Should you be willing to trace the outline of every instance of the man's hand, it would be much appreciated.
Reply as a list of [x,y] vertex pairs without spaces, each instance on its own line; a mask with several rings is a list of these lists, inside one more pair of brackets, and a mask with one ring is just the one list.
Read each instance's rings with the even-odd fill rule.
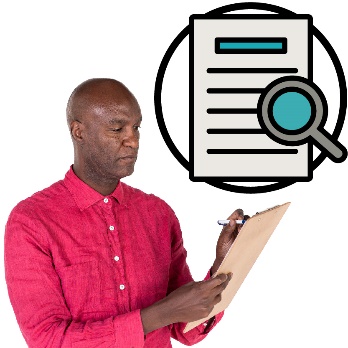
[[214,278],[199,282],[191,282],[177,289],[168,295],[167,297],[151,306],[142,310],[141,315],[145,334],[158,328],[177,322],[189,322],[198,320],[207,317],[217,303],[221,301],[221,293],[226,287],[231,279],[231,275],[221,274]]
[[223,227],[218,240],[216,248],[216,257],[215,261],[211,270],[211,274],[215,273],[220,265],[238,234],[238,227],[235,220],[242,220],[244,217],[244,213],[242,209],[236,209],[227,219],[230,220],[230,224]]
[[221,274],[215,278],[211,278],[205,281],[197,282],[191,282],[177,289],[167,296],[166,300],[170,309],[173,314],[173,322],[189,322],[201,319],[209,315],[215,305],[221,301],[221,293],[226,287],[231,279],[231,275]]

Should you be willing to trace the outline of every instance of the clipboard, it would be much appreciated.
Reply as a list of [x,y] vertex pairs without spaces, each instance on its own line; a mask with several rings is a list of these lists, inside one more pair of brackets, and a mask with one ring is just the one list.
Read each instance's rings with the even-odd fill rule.
[[213,277],[223,273],[225,274],[232,273],[234,274],[228,285],[222,293],[221,301],[215,305],[209,316],[193,322],[187,323],[183,332],[185,333],[209,319],[227,308],[231,302],[241,285],[263,249],[272,234],[288,208],[291,202],[288,202],[268,209],[264,211],[257,213],[247,220],[229,250],[219,268]]

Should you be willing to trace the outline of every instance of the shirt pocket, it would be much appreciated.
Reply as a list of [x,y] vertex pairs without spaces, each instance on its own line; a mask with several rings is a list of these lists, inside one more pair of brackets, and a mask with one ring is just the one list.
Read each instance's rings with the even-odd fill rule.
[[68,307],[74,320],[81,320],[84,312],[96,312],[100,311],[101,297],[101,279],[98,260],[89,260],[63,267],[60,271],[60,275],[63,293]]

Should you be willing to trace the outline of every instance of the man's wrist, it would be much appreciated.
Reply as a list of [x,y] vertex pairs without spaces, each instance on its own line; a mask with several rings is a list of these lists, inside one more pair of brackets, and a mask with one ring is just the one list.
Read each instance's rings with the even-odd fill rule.
[[155,330],[166,326],[171,324],[175,322],[175,319],[171,316],[172,312],[168,305],[167,297],[142,310],[140,310],[144,333],[145,335],[150,332]]

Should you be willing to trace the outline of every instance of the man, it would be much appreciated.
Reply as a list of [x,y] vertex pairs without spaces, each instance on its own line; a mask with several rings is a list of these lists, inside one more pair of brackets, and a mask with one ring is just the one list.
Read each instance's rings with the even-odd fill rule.
[[84,82],[73,91],[67,106],[67,119],[74,147],[74,163],[63,180],[19,203],[11,213],[6,227],[5,240],[5,262],[6,278],[10,299],[20,327],[28,346],[33,348],[54,347],[86,348],[91,347],[171,347],[170,336],[189,346],[202,340],[221,318],[222,313],[184,334],[185,323],[206,317],[220,300],[222,291],[227,285],[232,275],[220,275],[214,278],[210,278],[216,271],[233,241],[236,225],[233,220],[243,218],[243,211],[237,210],[230,216],[231,224],[223,229],[217,244],[215,261],[204,282],[193,282],[186,261],[186,255],[178,221],[173,211],[165,202],[153,195],[148,195],[121,182],[121,178],[133,173],[139,145],[139,129],[141,122],[141,111],[136,99],[124,85],[117,81],[109,79],[92,79]]

